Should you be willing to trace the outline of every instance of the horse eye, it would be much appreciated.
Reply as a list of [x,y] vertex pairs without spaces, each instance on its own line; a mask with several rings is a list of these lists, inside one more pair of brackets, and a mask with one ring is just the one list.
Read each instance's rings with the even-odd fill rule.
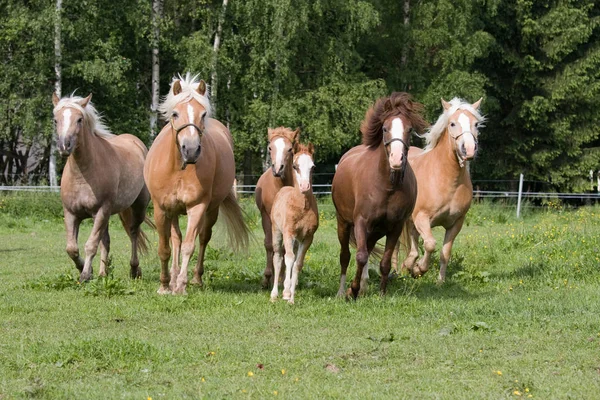
[[177,119],[179,115],[178,114],[177,112],[173,112],[172,114],[172,118],[175,119]]
[[290,154],[292,152],[292,148],[291,147],[288,151]]
[[82,118],[80,117],[77,121],[77,123],[82,123]]
[[57,119],[54,119],[54,124],[57,124]]
[[387,133],[387,129],[388,131],[387,127],[384,126],[383,128],[383,132],[386,133]]
[[268,148],[268,151],[271,151],[272,150],[270,145]]
[[451,127],[455,127],[456,125],[453,121],[450,125]]

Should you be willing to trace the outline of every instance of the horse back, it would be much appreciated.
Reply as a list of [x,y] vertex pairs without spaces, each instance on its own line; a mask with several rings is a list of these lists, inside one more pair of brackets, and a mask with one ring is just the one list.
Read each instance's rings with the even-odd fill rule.
[[[273,227],[284,233],[302,240],[306,237],[313,234],[317,230],[319,221],[318,212],[318,207],[314,195],[304,195],[296,187],[285,186],[276,194],[270,214]],[[309,207],[305,208],[307,200],[309,203]]]

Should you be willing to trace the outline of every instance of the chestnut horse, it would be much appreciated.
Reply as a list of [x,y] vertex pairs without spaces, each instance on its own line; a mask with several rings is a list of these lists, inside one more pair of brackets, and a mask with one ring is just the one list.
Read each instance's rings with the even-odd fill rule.
[[280,189],[285,186],[293,186],[292,159],[292,148],[299,138],[299,129],[293,130],[283,127],[272,129],[268,129],[269,152],[272,163],[270,170],[265,171],[259,179],[255,191],[255,202],[261,214],[262,225],[265,237],[264,242],[266,253],[266,267],[264,271],[262,284],[263,288],[267,288],[271,282],[273,271],[273,253],[272,234],[271,211],[275,197]]
[[[271,301],[275,301],[278,296],[278,284],[285,252],[285,275],[283,299],[294,305],[294,295],[299,273],[302,269],[306,253],[312,242],[319,223],[319,217],[317,203],[312,190],[312,172],[314,168],[313,156],[315,151],[312,142],[305,146],[296,142],[294,146],[293,163],[293,187],[285,187],[280,189],[274,200],[271,213],[274,260],[274,270],[273,288],[271,294]],[[297,253],[294,255],[294,247],[297,247]]]
[[385,248],[380,264],[381,277],[380,292],[385,293],[388,277],[390,271],[392,254],[405,222],[410,216],[414,206],[417,194],[417,183],[406,156],[409,146],[411,129],[421,132],[427,125],[421,114],[424,108],[420,103],[414,102],[409,94],[394,92],[389,97],[381,98],[367,112],[361,126],[362,144],[351,149],[341,158],[332,183],[332,197],[336,210],[338,225],[338,237],[341,247],[340,257],[341,271],[340,285],[338,295],[343,296],[346,283],[346,273],[350,258],[349,243],[356,243],[356,275],[346,295],[348,299],[351,295],[355,298],[366,291],[368,282],[368,270],[366,266],[369,256],[380,238],[386,236]]
[[[429,268],[430,259],[436,245],[431,228],[442,225],[446,230],[440,258],[440,269],[438,279],[440,283],[444,281],[453,243],[461,229],[467,212],[471,205],[473,190],[467,163],[475,156],[477,148],[478,129],[485,119],[478,111],[482,99],[473,104],[454,98],[449,103],[441,99],[444,111],[435,124],[425,135],[426,141],[425,149],[410,147],[409,160],[417,178],[418,186],[418,195],[412,218],[407,222],[403,236],[403,241],[410,250],[402,265],[402,270],[407,270],[415,277],[423,275]],[[415,264],[418,254],[418,236],[423,236],[425,253],[423,257]]]
[[[92,279],[92,261],[101,245],[100,276],[106,276],[110,243],[110,239],[108,227],[110,215],[119,213],[123,225],[131,241],[130,274],[132,278],[141,278],[141,271],[139,267],[138,250],[147,251],[147,239],[140,226],[146,219],[146,211],[150,198],[143,179],[143,167],[147,149],[140,139],[130,134],[113,135],[104,124],[90,100],[91,94],[85,98],[73,96],[60,99],[53,93],[54,117],[57,134],[57,146],[60,154],[67,159],[61,179],[61,194],[67,238],[66,251],[80,272],[80,282]],[[81,220],[93,217],[94,222],[91,233],[85,245],[85,262],[80,258],[77,240]]]
[[[199,253],[193,282],[202,285],[205,251],[220,209],[224,215],[231,243],[234,248],[246,247],[248,242],[248,229],[232,188],[235,172],[232,138],[228,129],[220,122],[210,117],[211,109],[205,82],[197,79],[188,73],[185,78],[174,79],[169,93],[159,107],[162,115],[168,122],[156,138],[148,153],[144,169],[144,176],[154,204],[154,216],[159,238],[158,254],[161,261],[161,269],[159,294],[172,293],[185,293],[188,280],[188,265],[195,248],[195,240],[199,235]],[[183,244],[178,217],[183,214],[188,214],[187,230]],[[172,252],[168,239],[172,239],[173,257],[170,275],[168,269],[168,262]],[[181,251],[181,268],[179,268],[179,257]]]

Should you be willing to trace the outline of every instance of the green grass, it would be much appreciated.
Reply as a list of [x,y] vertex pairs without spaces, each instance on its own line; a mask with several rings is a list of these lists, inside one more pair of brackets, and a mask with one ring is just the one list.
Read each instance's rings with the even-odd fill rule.
[[[54,197],[0,196],[0,398],[172,399],[177,398],[518,398],[595,398],[600,392],[600,241],[599,208],[529,212],[522,221],[514,220],[514,210],[485,203],[474,206],[456,243],[446,285],[436,286],[437,260],[429,274],[418,280],[399,277],[390,283],[387,297],[377,295],[378,274],[372,270],[369,295],[352,303],[335,298],[339,277],[338,250],[332,206],[326,199],[321,205],[322,221],[301,276],[295,306],[269,302],[269,292],[259,289],[264,259],[259,219],[250,201],[243,202],[256,238],[247,254],[231,254],[222,233],[216,234],[207,255],[204,289],[190,288],[187,296],[157,296],[159,269],[155,233],[149,233],[152,243],[150,254],[141,258],[144,279],[132,282],[128,277],[129,243],[117,219],[112,221],[112,275],[80,286],[76,280],[75,269],[65,252],[64,231]],[[88,236],[91,224],[82,225],[80,248]],[[437,229],[438,249],[443,232]]]

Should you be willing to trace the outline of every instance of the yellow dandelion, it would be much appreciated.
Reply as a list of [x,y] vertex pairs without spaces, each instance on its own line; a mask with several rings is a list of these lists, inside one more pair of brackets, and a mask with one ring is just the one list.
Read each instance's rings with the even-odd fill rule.
[[525,392],[529,392],[529,388],[526,387],[525,390]]
[[502,372],[499,370],[497,371],[495,371],[497,375],[502,376]]
[[148,395],[147,400],[151,400],[153,399],[149,396]]
[[203,376],[201,379],[201,382],[205,382],[205,378]]
[[286,371],[285,369],[282,369],[281,372],[282,375],[285,375]]
[[276,397],[278,395],[278,391],[273,391],[273,393]]
[[522,395],[520,391],[518,390],[516,390],[512,393],[516,396],[520,396]]
[[247,390],[246,389],[242,389],[241,392],[243,393],[247,393]]
[[250,377],[254,376],[254,373],[252,371],[248,371],[247,376]]
[[534,396],[532,394],[528,394],[527,396],[528,398],[532,398]]

